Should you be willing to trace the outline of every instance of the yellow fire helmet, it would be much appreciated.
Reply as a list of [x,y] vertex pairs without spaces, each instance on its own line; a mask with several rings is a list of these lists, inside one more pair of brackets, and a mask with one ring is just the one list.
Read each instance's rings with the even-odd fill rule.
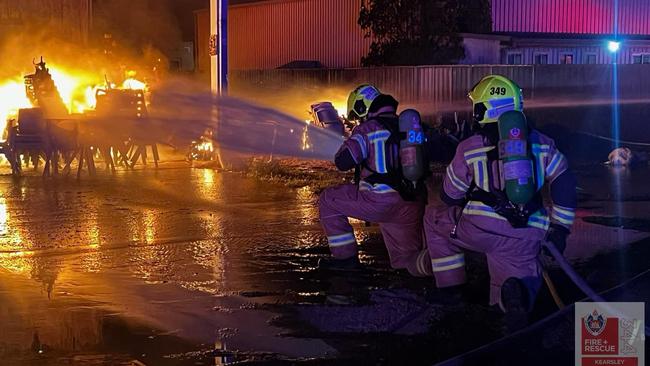
[[370,107],[372,103],[381,93],[377,88],[369,84],[362,84],[353,90],[348,97],[347,105],[348,119],[353,120],[358,120],[367,116]]
[[480,80],[469,93],[469,97],[473,104],[474,119],[482,125],[485,124],[497,122],[500,115],[505,112],[513,110],[523,112],[523,96],[521,88],[513,81],[501,75],[489,75]]

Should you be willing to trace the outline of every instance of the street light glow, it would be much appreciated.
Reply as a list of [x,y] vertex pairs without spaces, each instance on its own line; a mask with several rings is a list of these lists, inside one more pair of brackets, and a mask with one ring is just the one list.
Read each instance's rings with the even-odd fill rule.
[[609,51],[609,52],[614,53],[618,52],[620,48],[620,42],[616,41],[609,41],[607,47]]

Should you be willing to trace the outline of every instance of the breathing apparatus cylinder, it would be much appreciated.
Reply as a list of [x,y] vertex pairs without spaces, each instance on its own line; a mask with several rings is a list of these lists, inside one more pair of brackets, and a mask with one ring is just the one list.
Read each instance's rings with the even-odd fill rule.
[[536,186],[530,148],[528,141],[529,131],[527,122],[524,114],[518,111],[509,111],[504,113],[498,118],[499,142],[499,159],[501,160],[503,175],[505,182],[505,191],[508,198],[513,204],[523,205],[527,204],[534,196],[536,192]]
[[414,183],[414,184],[422,178],[424,174],[424,160],[423,151],[424,135],[422,129],[420,113],[413,109],[406,109],[399,116],[399,129],[401,136],[399,153],[400,157],[402,174],[404,178]]

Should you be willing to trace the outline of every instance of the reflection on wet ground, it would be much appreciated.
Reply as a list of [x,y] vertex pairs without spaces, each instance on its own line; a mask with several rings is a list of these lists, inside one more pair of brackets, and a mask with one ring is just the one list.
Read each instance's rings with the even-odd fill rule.
[[[280,253],[301,249],[307,254],[284,260],[284,267],[308,270],[309,251],[318,246],[320,238],[312,195],[306,190],[290,191],[257,183],[234,174],[220,174],[210,170],[194,170],[181,166],[169,166],[156,171],[125,172],[115,177],[99,177],[94,180],[45,181],[37,177],[27,177],[17,182],[5,176],[1,180],[0,235],[1,314],[4,331],[0,332],[0,352],[12,355],[37,349],[39,357],[54,352],[93,350],[96,346],[106,346],[106,319],[121,319],[110,323],[148,327],[147,340],[161,332],[187,341],[189,351],[212,351],[215,340],[226,339],[244,349],[255,350],[259,343],[261,352],[286,354],[290,357],[323,356],[335,351],[321,341],[280,338],[281,329],[267,325],[273,314],[255,308],[256,304],[251,298],[281,295],[292,288],[265,276],[281,270],[276,263]],[[139,351],[131,356],[141,356]]]
[[[422,303],[420,295],[432,282],[389,270],[378,229],[357,224],[363,259],[368,269],[353,276],[325,276],[315,271],[316,260],[328,252],[317,220],[316,195],[309,188],[291,189],[244,178],[240,174],[191,169],[180,163],[166,163],[159,170],[122,171],[115,176],[101,175],[93,179],[45,180],[35,176],[15,180],[9,176],[0,177],[0,354],[10,364],[62,364],[89,365],[122,364],[170,365],[219,364],[229,361],[299,360],[306,363],[326,363],[334,357],[382,363],[413,357],[425,363],[443,359],[495,336],[471,337],[464,346],[449,347],[451,341],[467,328],[451,326],[460,318],[467,323],[490,317],[487,307],[432,309]],[[568,254],[583,261],[581,270],[591,273],[591,281],[605,288],[614,284],[609,274],[616,272],[617,279],[639,273],[644,265],[621,253],[648,254],[647,240],[621,251],[620,242],[635,242],[648,237],[646,184],[649,171],[626,173],[621,190],[610,189],[602,180],[616,181],[612,172],[599,167],[581,171],[583,232],[572,240]],[[470,272],[480,289],[487,288],[484,267]],[[635,220],[631,230],[619,229],[614,215]],[[568,298],[579,298],[561,279],[559,288]],[[540,316],[550,313],[548,304],[541,300]],[[611,264],[610,251],[616,250],[618,267]],[[624,198],[621,207],[612,198]],[[427,332],[431,323],[439,331]]]

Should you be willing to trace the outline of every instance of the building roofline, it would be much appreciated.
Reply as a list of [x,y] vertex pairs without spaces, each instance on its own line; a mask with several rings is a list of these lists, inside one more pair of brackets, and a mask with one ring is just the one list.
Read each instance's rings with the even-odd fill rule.
[[[520,47],[544,47],[548,48],[567,47],[605,47],[606,39],[568,39],[546,38],[537,38],[533,39],[529,38],[515,38],[513,37],[510,42],[501,43],[511,46]],[[637,46],[642,47],[646,47],[650,46],[650,39],[641,39],[637,40],[623,40],[623,44],[628,47],[633,47]]]
[[508,41],[512,38],[510,35],[505,35],[490,33],[459,33],[460,38],[482,39],[489,40]]
[[308,1],[310,0],[254,0],[243,3],[237,4],[233,4],[229,5],[229,8],[233,8],[248,7],[264,5],[271,5],[279,3],[288,3],[293,2]]
[[576,40],[605,40],[618,39],[623,41],[630,40],[650,40],[650,34],[646,35],[629,35],[621,34],[617,35],[613,34],[598,34],[576,33],[548,33],[526,32],[493,32],[492,34],[511,37],[511,38],[524,39],[522,38],[531,39]]

